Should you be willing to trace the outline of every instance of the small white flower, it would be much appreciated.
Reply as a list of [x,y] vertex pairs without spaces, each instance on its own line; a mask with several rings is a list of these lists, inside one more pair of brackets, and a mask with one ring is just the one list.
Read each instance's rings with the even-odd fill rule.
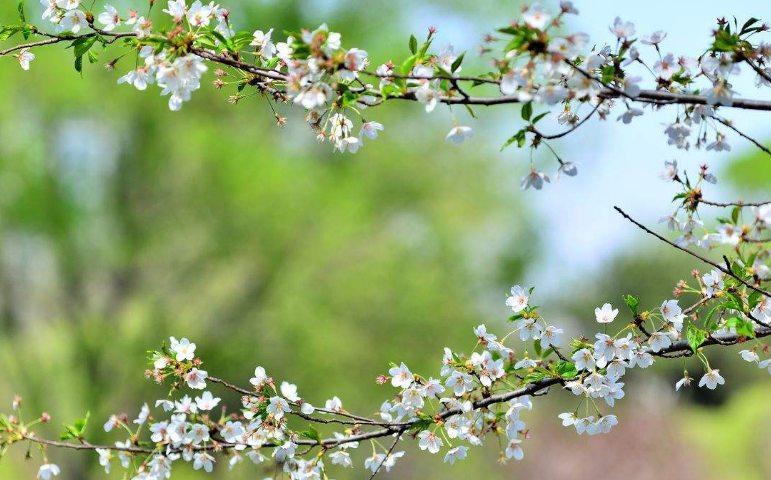
[[515,326],[519,332],[521,341],[526,341],[530,339],[539,339],[543,332],[543,330],[540,324],[538,324],[536,320],[532,318],[525,319],[520,319],[515,322]]
[[462,144],[466,138],[473,138],[473,131],[471,127],[455,125],[446,136],[446,140],[456,144]]
[[133,422],[134,424],[139,425],[143,425],[147,420],[150,414],[150,410],[149,407],[147,403],[145,403],[142,407],[138,416]]
[[264,368],[260,366],[255,368],[255,372],[254,377],[250,379],[250,383],[259,391],[267,381],[272,380],[268,377]]
[[407,388],[411,385],[414,380],[414,375],[410,371],[406,365],[402,362],[399,367],[392,367],[389,371],[389,373],[392,377],[391,382],[394,387]]
[[706,385],[708,389],[714,390],[718,385],[723,385],[725,382],[724,378],[719,374],[719,369],[712,369],[705,373],[699,382],[699,387],[702,387]]
[[558,346],[561,340],[561,336],[565,331],[549,324],[543,332],[540,339],[541,347],[544,349],[548,348],[551,346]]
[[522,440],[516,439],[511,439],[505,451],[506,458],[510,459],[513,458],[518,461],[522,460],[524,456],[524,453],[520,446]]
[[525,23],[532,28],[542,30],[548,23],[551,19],[551,16],[543,9],[539,3],[534,3],[523,13],[522,18]]
[[29,51],[29,48],[22,48],[17,56],[20,63],[21,68],[27,72],[30,68],[30,63],[36,58],[35,54]]
[[610,27],[610,31],[619,39],[631,37],[635,34],[635,25],[631,22],[624,22],[618,17],[616,17],[613,26]]
[[667,333],[663,332],[653,332],[649,339],[649,343],[650,347],[653,352],[658,352],[670,346],[671,346],[672,342],[670,337]]
[[593,370],[595,366],[595,360],[591,351],[585,348],[583,348],[573,353],[572,359],[574,362],[576,369],[580,371],[583,370]]
[[463,446],[460,446],[449,449],[444,458],[444,462],[454,466],[455,461],[465,459],[467,455],[468,447]]
[[213,470],[213,463],[216,462],[216,459],[205,451],[194,454],[194,459],[193,466],[194,470],[199,470],[203,468],[207,473],[211,473]]
[[213,396],[211,392],[205,391],[201,397],[196,397],[195,400],[198,409],[202,411],[209,411],[216,407],[219,403],[221,399]]
[[748,350],[744,349],[746,350],[741,350],[739,353],[743,360],[750,363],[754,362],[758,363],[760,359],[757,353],[753,350]]
[[95,451],[99,456],[99,462],[101,466],[105,469],[105,473],[108,474],[110,473],[111,464],[110,461],[112,458],[112,454],[110,449],[97,448]]
[[48,480],[53,476],[58,476],[60,472],[59,468],[56,464],[52,464],[46,463],[40,467],[37,475],[37,479]]
[[600,308],[595,308],[595,314],[597,322],[602,324],[611,323],[615,319],[619,312],[619,309],[613,309],[612,304],[606,303]]
[[105,432],[109,432],[113,430],[113,428],[120,426],[120,421],[117,415],[111,415],[108,420],[104,425],[103,427]]
[[677,382],[675,386],[677,392],[678,390],[684,386],[690,386],[692,381],[692,380],[691,376],[690,378],[686,372],[684,376],[684,377]]
[[669,53],[654,64],[653,70],[657,73],[659,77],[666,80],[672,77],[680,68],[679,64],[675,60],[673,55]]
[[648,45],[657,45],[662,42],[667,35],[667,32],[661,30],[659,30],[650,35],[644,35],[641,40],[641,43]]
[[519,313],[527,307],[529,299],[529,292],[525,289],[518,285],[516,285],[511,288],[511,295],[507,297],[506,301],[506,305],[510,307],[515,313]]
[[104,7],[105,11],[100,13],[98,17],[98,21],[104,25],[103,30],[108,31],[113,31],[116,27],[121,25],[122,21],[121,17],[120,17],[116,8],[110,5],[105,5]]
[[530,173],[521,179],[520,186],[521,190],[526,190],[531,187],[536,188],[534,189],[538,190],[542,189],[544,182],[550,183],[549,177],[544,173],[535,169],[533,166]]
[[436,454],[443,445],[443,440],[433,433],[427,430],[422,430],[418,435],[419,441],[418,445],[421,450],[428,450],[431,454]]
[[344,467],[353,467],[353,463],[349,453],[341,450],[338,450],[330,454],[331,463],[334,465],[340,465]]
[[378,131],[383,131],[384,127],[381,123],[372,121],[362,123],[360,134],[359,137],[361,139],[363,135],[370,139],[376,139],[378,136]]
[[297,402],[300,398],[297,393],[297,386],[288,382],[284,381],[280,387],[281,394],[291,402]]
[[70,31],[74,33],[78,32],[83,28],[87,26],[87,21],[84,13],[79,10],[69,10],[64,15],[58,27],[63,31]]
[[189,387],[193,389],[197,389],[201,390],[205,389],[206,385],[205,379],[208,378],[208,374],[206,371],[200,370],[194,367],[186,374],[185,379]]
[[285,412],[290,412],[290,408],[288,402],[283,398],[276,396],[270,398],[269,404],[266,410],[269,413],[273,414],[275,418],[279,420],[283,417]]
[[343,408],[341,400],[336,396],[333,397],[333,398],[326,401],[325,404],[325,409],[330,411],[339,412],[343,410]]
[[179,342],[173,337],[170,338],[171,343],[170,350],[175,353],[176,360],[180,362],[185,361],[192,360],[195,358],[195,354],[196,344],[191,342],[186,338],[182,338]]

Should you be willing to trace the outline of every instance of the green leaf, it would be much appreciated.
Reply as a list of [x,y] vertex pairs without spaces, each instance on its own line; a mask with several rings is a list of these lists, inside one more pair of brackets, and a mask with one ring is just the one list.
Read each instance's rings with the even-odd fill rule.
[[82,56],[75,58],[74,66],[76,71],[80,73],[82,73]]
[[738,335],[749,338],[754,338],[755,334],[754,329],[752,324],[749,320],[738,317],[731,317],[725,322],[726,327],[731,327],[735,328]]
[[746,21],[742,27],[740,31],[740,35],[743,35],[744,33],[748,33],[749,29],[756,23],[760,20],[754,17],[752,17]]
[[748,298],[748,305],[751,311],[752,310],[753,310],[761,300],[761,293],[757,291],[753,291]]
[[411,34],[409,41],[409,48],[411,52],[413,55],[417,53],[417,46],[418,42],[415,36]]
[[86,413],[85,417],[76,420],[74,425],[64,425],[65,431],[59,436],[60,440],[78,439],[83,438],[84,433],[87,426],[90,415],[90,411]]
[[551,112],[547,112],[549,111],[542,113],[533,118],[531,122],[532,124],[536,124],[537,123],[547,115]]
[[83,434],[88,423],[88,421],[90,417],[90,411],[87,411],[86,416],[77,420],[76,421],[74,426],[81,434]]
[[546,377],[546,374],[545,374],[541,372],[532,372],[525,376],[522,381],[524,384],[536,382],[542,380]]
[[691,324],[689,324],[687,330],[687,340],[690,347],[694,353],[695,353],[698,348],[704,341],[706,339],[707,333]]
[[732,211],[731,217],[734,224],[738,224],[740,212],[741,212],[741,207],[736,206]]
[[95,36],[89,37],[83,37],[76,40],[69,46],[73,48],[75,57],[82,57],[85,53],[89,51],[96,41],[97,40]]
[[638,314],[639,298],[631,295],[632,294],[628,294],[623,297],[624,302],[635,316]]
[[409,75],[413,68],[417,59],[417,54],[414,54],[406,59],[402,65],[401,70],[401,74],[404,75]]
[[461,65],[463,61],[466,52],[462,52],[453,62],[451,66],[451,73],[452,73],[456,72]]
[[306,431],[299,432],[300,436],[319,442],[321,441],[321,436],[319,432],[312,426],[314,425],[309,425],[309,429],[310,430]]
[[556,364],[555,372],[562,378],[569,379],[574,378],[578,373],[576,368],[574,364],[570,362],[565,361],[561,361]]
[[26,0],[20,0],[18,4],[18,11],[21,22],[26,22],[25,17],[24,9]]
[[529,122],[531,117],[532,117],[533,110],[532,101],[528,101],[528,102],[524,104],[521,111],[521,115],[524,120]]
[[515,142],[516,142],[519,148],[523,147],[525,143],[526,139],[526,130],[522,129],[515,134],[507,140],[501,148],[501,151],[508,147]]
[[22,30],[22,26],[12,25],[8,25],[0,28],[0,41],[4,41],[17,33]]

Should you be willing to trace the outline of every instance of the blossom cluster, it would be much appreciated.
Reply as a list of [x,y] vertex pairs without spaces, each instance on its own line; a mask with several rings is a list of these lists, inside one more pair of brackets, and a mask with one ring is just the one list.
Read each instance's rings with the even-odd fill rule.
[[[53,24],[55,33],[46,33],[36,27],[11,24],[1,27],[0,40],[21,32],[41,35],[72,44],[79,70],[84,56],[94,63],[99,57],[93,45],[117,45],[124,50],[106,65],[118,69],[121,58],[135,56],[137,65],[118,79],[143,91],[155,83],[169,99],[169,108],[178,111],[200,86],[208,64],[215,64],[213,86],[236,89],[228,99],[235,104],[249,96],[261,95],[270,103],[279,126],[287,121],[275,108],[280,104],[295,104],[307,112],[306,119],[320,142],[329,141],[336,150],[356,152],[366,139],[375,139],[384,126],[363,116],[366,109],[396,98],[418,101],[430,114],[442,103],[449,107],[453,125],[445,139],[457,145],[474,136],[471,126],[460,124],[451,107],[521,103],[524,125],[505,144],[536,149],[545,144],[558,161],[557,175],[576,176],[576,163],[563,161],[547,143],[576,129],[595,113],[605,120],[615,108],[618,120],[628,125],[648,108],[675,103],[683,105],[663,133],[669,143],[681,149],[704,147],[718,152],[730,149],[723,126],[736,130],[719,113],[720,107],[738,106],[732,82],[744,69],[753,72],[758,88],[771,87],[771,47],[756,36],[770,29],[754,17],[743,24],[719,19],[707,52],[697,57],[666,52],[667,32],[659,31],[639,35],[634,23],[617,18],[609,25],[610,38],[606,43],[591,41],[586,33],[565,31],[566,17],[579,14],[572,1],[562,0],[553,11],[537,3],[522,8],[521,18],[485,37],[479,53],[488,57],[493,69],[475,76],[467,76],[463,66],[465,52],[457,52],[450,43],[437,51],[432,50],[435,31],[432,27],[422,45],[413,35],[408,43],[411,55],[398,62],[372,63],[365,49],[343,47],[341,35],[324,24],[313,30],[304,29],[278,41],[272,27],[250,31],[237,30],[229,9],[211,2],[170,0],[159,15],[143,15],[134,10],[123,12],[108,4],[95,14],[79,0],[40,0],[45,9],[42,16]],[[530,173],[522,179],[521,187],[540,189],[551,178],[531,161]],[[14,54],[26,71],[35,57],[30,45],[22,44],[0,52]],[[569,130],[547,136],[535,125],[548,115]],[[468,91],[487,85],[486,96],[472,97]]]
[[[500,339],[483,324],[473,328],[477,346],[467,355],[445,347],[437,377],[415,373],[404,363],[393,364],[386,375],[379,376],[376,381],[399,389],[395,396],[383,402],[374,418],[350,414],[337,396],[325,401],[323,407],[315,406],[299,395],[297,386],[287,381],[277,382],[259,365],[246,389],[210,376],[196,352],[196,343],[174,337],[151,357],[146,376],[160,383],[171,382],[169,396],[143,405],[135,420],[122,413],[110,416],[103,425],[103,431],[123,433],[124,437],[110,445],[91,445],[84,438],[88,417],[68,427],[62,438],[81,441],[95,452],[106,473],[118,464],[132,480],[159,480],[170,477],[175,463],[190,463],[193,469],[211,473],[221,461],[231,469],[245,461],[257,465],[273,462],[292,480],[317,480],[330,477],[337,468],[352,468],[358,463],[371,472],[390,471],[406,453],[394,447],[412,436],[421,450],[441,455],[449,465],[466,458],[471,447],[484,446],[487,436],[499,437],[501,461],[524,459],[524,444],[531,434],[522,416],[533,408],[534,399],[556,385],[580,398],[574,410],[558,415],[562,425],[574,428],[577,434],[607,434],[619,421],[616,415],[601,410],[598,401],[611,408],[625,396],[623,378],[629,369],[648,369],[657,357],[696,355],[705,369],[698,386],[714,389],[726,382],[719,370],[712,368],[702,349],[717,337],[722,345],[736,343],[771,334],[771,329],[759,330],[725,313],[749,310],[729,304],[738,288],[733,278],[714,271],[702,276],[695,274],[700,290],[680,281],[677,294],[694,293],[701,299],[684,310],[677,299],[667,299],[655,310],[641,311],[636,296],[623,297],[632,318],[612,335],[607,332],[621,314],[608,302],[595,309],[594,318],[603,331],[595,334],[593,341],[583,336],[568,339],[564,329],[548,323],[531,301],[533,290],[514,285],[504,303],[511,309],[511,330]],[[1,442],[6,446],[18,442],[38,443],[41,447],[68,445],[36,437],[32,427],[51,418],[46,413],[27,425],[21,422],[21,398],[15,398],[13,415],[0,417]],[[228,414],[220,398],[211,391],[214,384],[239,394],[241,408],[237,412]],[[771,370],[771,358],[760,360],[767,350],[762,344],[739,352],[743,360]],[[45,480],[60,474],[59,466],[48,461],[43,447],[43,460],[37,476]],[[715,320],[710,313],[697,328],[697,312],[713,304],[724,311]],[[754,312],[765,320],[771,312],[768,296],[754,304]],[[325,439],[313,425],[350,425]],[[355,459],[359,445],[370,441],[373,454]],[[693,382],[687,371],[675,387],[676,391]],[[297,430],[290,417],[310,423],[308,430]],[[377,438],[394,438],[391,448],[384,447]],[[518,339],[523,348],[511,343]]]

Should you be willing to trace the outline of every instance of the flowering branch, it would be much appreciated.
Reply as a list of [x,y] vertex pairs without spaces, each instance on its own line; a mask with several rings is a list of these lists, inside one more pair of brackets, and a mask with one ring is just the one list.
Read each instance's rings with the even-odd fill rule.
[[[739,74],[739,65],[745,63],[756,73],[758,87],[771,87],[769,68],[765,66],[771,57],[771,47],[753,41],[769,28],[753,18],[741,25],[720,19],[706,50],[698,57],[662,55],[661,46],[667,34],[661,31],[637,39],[634,24],[616,19],[610,29],[616,45],[588,51],[589,37],[581,32],[559,33],[566,17],[578,13],[570,1],[561,1],[555,14],[536,4],[523,9],[521,19],[488,35],[480,51],[491,59],[492,70],[474,75],[462,73],[465,53],[456,53],[450,44],[437,53],[432,50],[435,30],[431,29],[422,45],[413,35],[408,42],[410,55],[400,62],[384,62],[372,72],[367,52],[358,48],[343,48],[340,35],[324,25],[312,31],[304,30],[291,34],[284,42],[273,42],[273,30],[237,31],[229,10],[214,4],[170,0],[161,17],[152,19],[154,0],[146,17],[131,9],[127,16],[108,5],[98,14],[82,7],[79,0],[41,0],[45,10],[41,16],[54,24],[57,33],[48,33],[26,21],[24,1],[19,4],[20,24],[0,25],[0,42],[17,35],[49,37],[41,41],[21,43],[0,51],[0,56],[13,54],[25,70],[29,69],[37,48],[67,41],[75,56],[75,70],[82,71],[84,57],[93,64],[99,60],[98,45],[121,49],[106,65],[112,70],[125,56],[134,57],[139,65],[118,80],[142,90],[155,83],[169,99],[169,108],[178,111],[199,87],[209,64],[216,65],[214,87],[235,89],[229,100],[235,104],[250,96],[260,96],[270,102],[279,126],[287,121],[272,104],[295,104],[308,111],[307,120],[320,141],[330,141],[336,150],[356,152],[366,138],[375,139],[384,125],[363,119],[363,109],[396,100],[421,102],[430,113],[439,105],[487,106],[521,104],[524,125],[503,144],[536,149],[544,145],[558,158],[559,172],[574,176],[578,170],[573,162],[564,162],[546,140],[558,139],[570,134],[596,113],[604,120],[613,109],[626,108],[618,118],[628,125],[645,107],[686,106],[676,111],[676,120],[665,130],[669,143],[688,149],[692,130],[697,127],[695,147],[699,148],[711,129],[716,139],[706,147],[719,151],[729,148],[725,136],[712,123],[700,121],[709,118],[751,141],[768,154],[770,150],[734,127],[731,121],[715,114],[721,108],[771,111],[771,101],[739,98],[728,81]],[[561,133],[545,136],[535,124],[550,114],[569,127]],[[453,126],[446,139],[459,144],[472,136],[472,128],[461,125],[450,109]],[[548,177],[531,162],[531,173],[523,179],[522,188],[541,188]],[[593,108],[582,120],[577,113],[585,103]],[[656,57],[646,61],[641,49],[649,47]],[[470,95],[471,89],[487,87],[486,95]],[[354,119],[361,120],[359,135],[354,135]],[[366,84],[362,78],[373,78],[379,85]],[[643,76],[649,77],[650,86],[644,89]],[[535,114],[535,107],[546,109]]]
[[[154,403],[157,416],[146,402],[133,422],[124,414],[111,416],[102,428],[122,433],[115,445],[95,445],[86,440],[88,416],[66,426],[58,441],[36,436],[35,426],[51,421],[47,413],[24,423],[20,398],[15,399],[11,415],[0,415],[0,455],[14,444],[37,445],[43,461],[38,476],[45,480],[61,472],[46,456],[49,448],[95,451],[107,472],[116,458],[132,480],[168,479],[175,461],[191,462],[194,469],[211,472],[219,459],[233,467],[247,458],[256,464],[272,462],[292,480],[327,480],[329,470],[354,466],[353,455],[361,443],[370,443],[373,452],[362,462],[372,475],[390,470],[405,453],[395,448],[410,436],[431,455],[443,451],[446,463],[454,464],[490,436],[501,438],[501,459],[522,460],[529,431],[521,416],[533,407],[533,399],[559,389],[575,395],[578,406],[558,417],[580,435],[607,433],[619,420],[606,411],[625,396],[623,378],[627,369],[650,367],[657,358],[695,357],[703,370],[698,386],[714,389],[726,382],[706,357],[705,348],[751,342],[752,347],[739,352],[743,359],[771,372],[770,349],[759,340],[771,335],[771,295],[764,286],[771,278],[766,233],[771,227],[770,202],[714,202],[703,199],[702,188],[717,181],[705,164],[694,181],[673,162],[666,162],[663,177],[683,190],[674,197],[675,212],[660,221],[681,235],[671,241],[615,207],[620,214],[647,233],[713,267],[706,275],[694,270],[691,282],[681,281],[659,307],[643,310],[639,297],[622,297],[631,318],[611,336],[606,331],[620,313],[608,302],[594,310],[603,332],[568,339],[563,329],[547,322],[541,310],[529,302],[534,290],[514,286],[504,302],[512,310],[510,331],[500,339],[481,325],[473,329],[478,342],[469,354],[445,349],[437,378],[414,373],[403,363],[394,364],[376,382],[397,388],[372,417],[351,414],[335,396],[318,409],[298,394],[296,384],[275,381],[257,366],[249,389],[209,375],[188,338],[175,339],[153,352],[147,377],[169,386],[169,395]],[[229,10],[214,4],[169,0],[160,28],[148,17],[131,10],[125,17],[109,5],[97,16],[75,0],[43,0],[43,19],[50,19],[57,33],[48,33],[26,22],[23,0],[18,23],[0,26],[0,41],[23,35],[25,42],[0,50],[0,56],[13,55],[27,71],[39,47],[67,42],[74,53],[76,71],[99,60],[98,46],[120,49],[107,66],[114,69],[125,56],[134,57],[137,66],[117,80],[143,90],[156,83],[174,111],[191,99],[211,65],[216,67],[213,87],[233,89],[232,104],[255,95],[270,103],[279,125],[286,122],[275,107],[294,104],[306,111],[308,124],[321,142],[329,141],[336,150],[356,152],[366,138],[375,140],[384,125],[364,119],[363,110],[395,100],[419,102],[427,113],[447,104],[454,125],[445,139],[460,144],[473,135],[472,129],[459,123],[451,107],[519,104],[522,124],[503,146],[546,148],[556,157],[559,173],[575,176],[578,167],[563,160],[549,141],[566,137],[595,116],[606,119],[613,109],[624,109],[617,119],[627,125],[644,112],[677,104],[674,121],[663,131],[669,144],[685,151],[692,146],[718,152],[731,150],[720,124],[769,153],[769,149],[732,125],[722,114],[726,109],[771,111],[771,101],[740,98],[730,83],[745,62],[754,71],[758,88],[771,87],[771,46],[753,39],[770,28],[753,18],[740,25],[720,19],[706,50],[697,57],[661,55],[664,31],[637,38],[634,24],[616,18],[611,27],[613,45],[591,50],[588,36],[579,32],[560,34],[566,15],[578,14],[570,1],[562,1],[554,14],[536,4],[524,8],[520,19],[487,38],[482,52],[490,57],[492,70],[475,75],[462,75],[464,55],[449,47],[433,52],[434,29],[421,44],[413,35],[408,42],[410,55],[397,64],[389,61],[372,70],[366,50],[343,47],[341,37],[326,25],[293,33],[283,42],[273,42],[273,30],[235,31]],[[206,388],[216,383],[240,397],[240,410],[213,416],[221,400]],[[698,219],[701,204],[731,209],[713,230]],[[521,188],[541,189],[550,178],[531,161],[530,173],[522,180]],[[689,248],[693,246],[709,251],[719,244],[730,247],[721,264]],[[549,115],[565,128],[561,133],[545,135],[538,123]],[[676,389],[692,384],[686,369]],[[678,302],[685,294],[695,298],[684,310]],[[638,48],[650,50],[654,60],[646,60]],[[487,88],[483,94],[469,94],[475,88]],[[390,448],[379,442],[393,436]],[[360,122],[359,134],[354,134],[354,121]]]

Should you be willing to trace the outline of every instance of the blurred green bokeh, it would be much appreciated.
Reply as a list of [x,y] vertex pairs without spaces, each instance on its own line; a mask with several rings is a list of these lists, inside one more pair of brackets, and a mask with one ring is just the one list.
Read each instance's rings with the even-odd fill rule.
[[[350,411],[373,412],[392,391],[373,382],[391,361],[404,360],[415,370],[436,374],[442,347],[471,348],[471,327],[484,322],[502,327],[506,316],[501,301],[508,286],[519,281],[538,252],[540,230],[516,188],[518,174],[496,148],[450,148],[438,141],[448,127],[446,119],[426,118],[415,105],[394,105],[371,114],[388,127],[385,134],[355,155],[333,155],[327,145],[318,145],[297,112],[288,112],[289,125],[278,129],[265,102],[248,98],[235,107],[207,84],[180,113],[171,113],[155,88],[142,93],[114,83],[127,66],[118,62],[116,73],[88,65],[82,80],[73,70],[67,52],[54,48],[39,52],[31,72],[22,72],[12,58],[0,62],[0,213],[0,400],[9,406],[13,394],[21,393],[28,418],[48,410],[55,419],[44,432],[55,437],[61,425],[91,410],[90,434],[96,442],[116,441],[99,427],[112,412],[135,415],[142,402],[164,397],[166,390],[143,378],[146,350],[157,347],[170,335],[192,338],[210,373],[245,385],[256,365],[264,365],[276,380],[291,380],[313,404],[338,394]],[[290,31],[327,21],[350,44],[369,49],[371,59],[403,58],[409,31],[419,34],[436,17],[484,33],[483,16],[514,17],[517,6],[508,2],[381,2],[231,1],[239,25]],[[592,280],[594,287],[554,301],[578,331],[587,331],[593,306],[633,291],[652,301],[668,296],[670,287],[694,266],[686,259],[659,250],[620,257],[611,273]],[[450,469],[426,454],[408,456],[387,478],[511,478],[549,462],[550,452],[532,448],[524,465],[497,466],[497,449],[491,445]],[[51,452],[66,478],[105,478],[93,455]],[[13,449],[0,465],[0,478],[34,478],[39,461],[23,462],[23,448]],[[260,478],[266,473],[246,464],[228,474],[221,464],[215,478]],[[549,399],[543,412],[533,412],[533,422],[548,429],[562,401]],[[701,426],[730,412],[700,406],[687,421]],[[732,462],[709,457],[685,441],[675,445],[701,461]],[[713,426],[739,437],[753,422]],[[668,389],[680,373],[678,365],[660,369]],[[173,477],[182,480],[204,477],[181,465]],[[767,466],[743,469],[742,478],[762,478]],[[578,465],[585,437],[568,446]],[[337,478],[362,478],[362,470],[336,471]],[[0,4],[0,19],[14,15],[15,4]],[[232,409],[239,399],[215,389]],[[743,400],[761,406],[764,396],[754,393]],[[672,411],[661,416],[681,428]],[[695,399],[708,406],[726,399]],[[689,470],[715,478],[709,468]],[[651,445],[651,457],[664,447]],[[554,436],[573,435],[558,429]]]

